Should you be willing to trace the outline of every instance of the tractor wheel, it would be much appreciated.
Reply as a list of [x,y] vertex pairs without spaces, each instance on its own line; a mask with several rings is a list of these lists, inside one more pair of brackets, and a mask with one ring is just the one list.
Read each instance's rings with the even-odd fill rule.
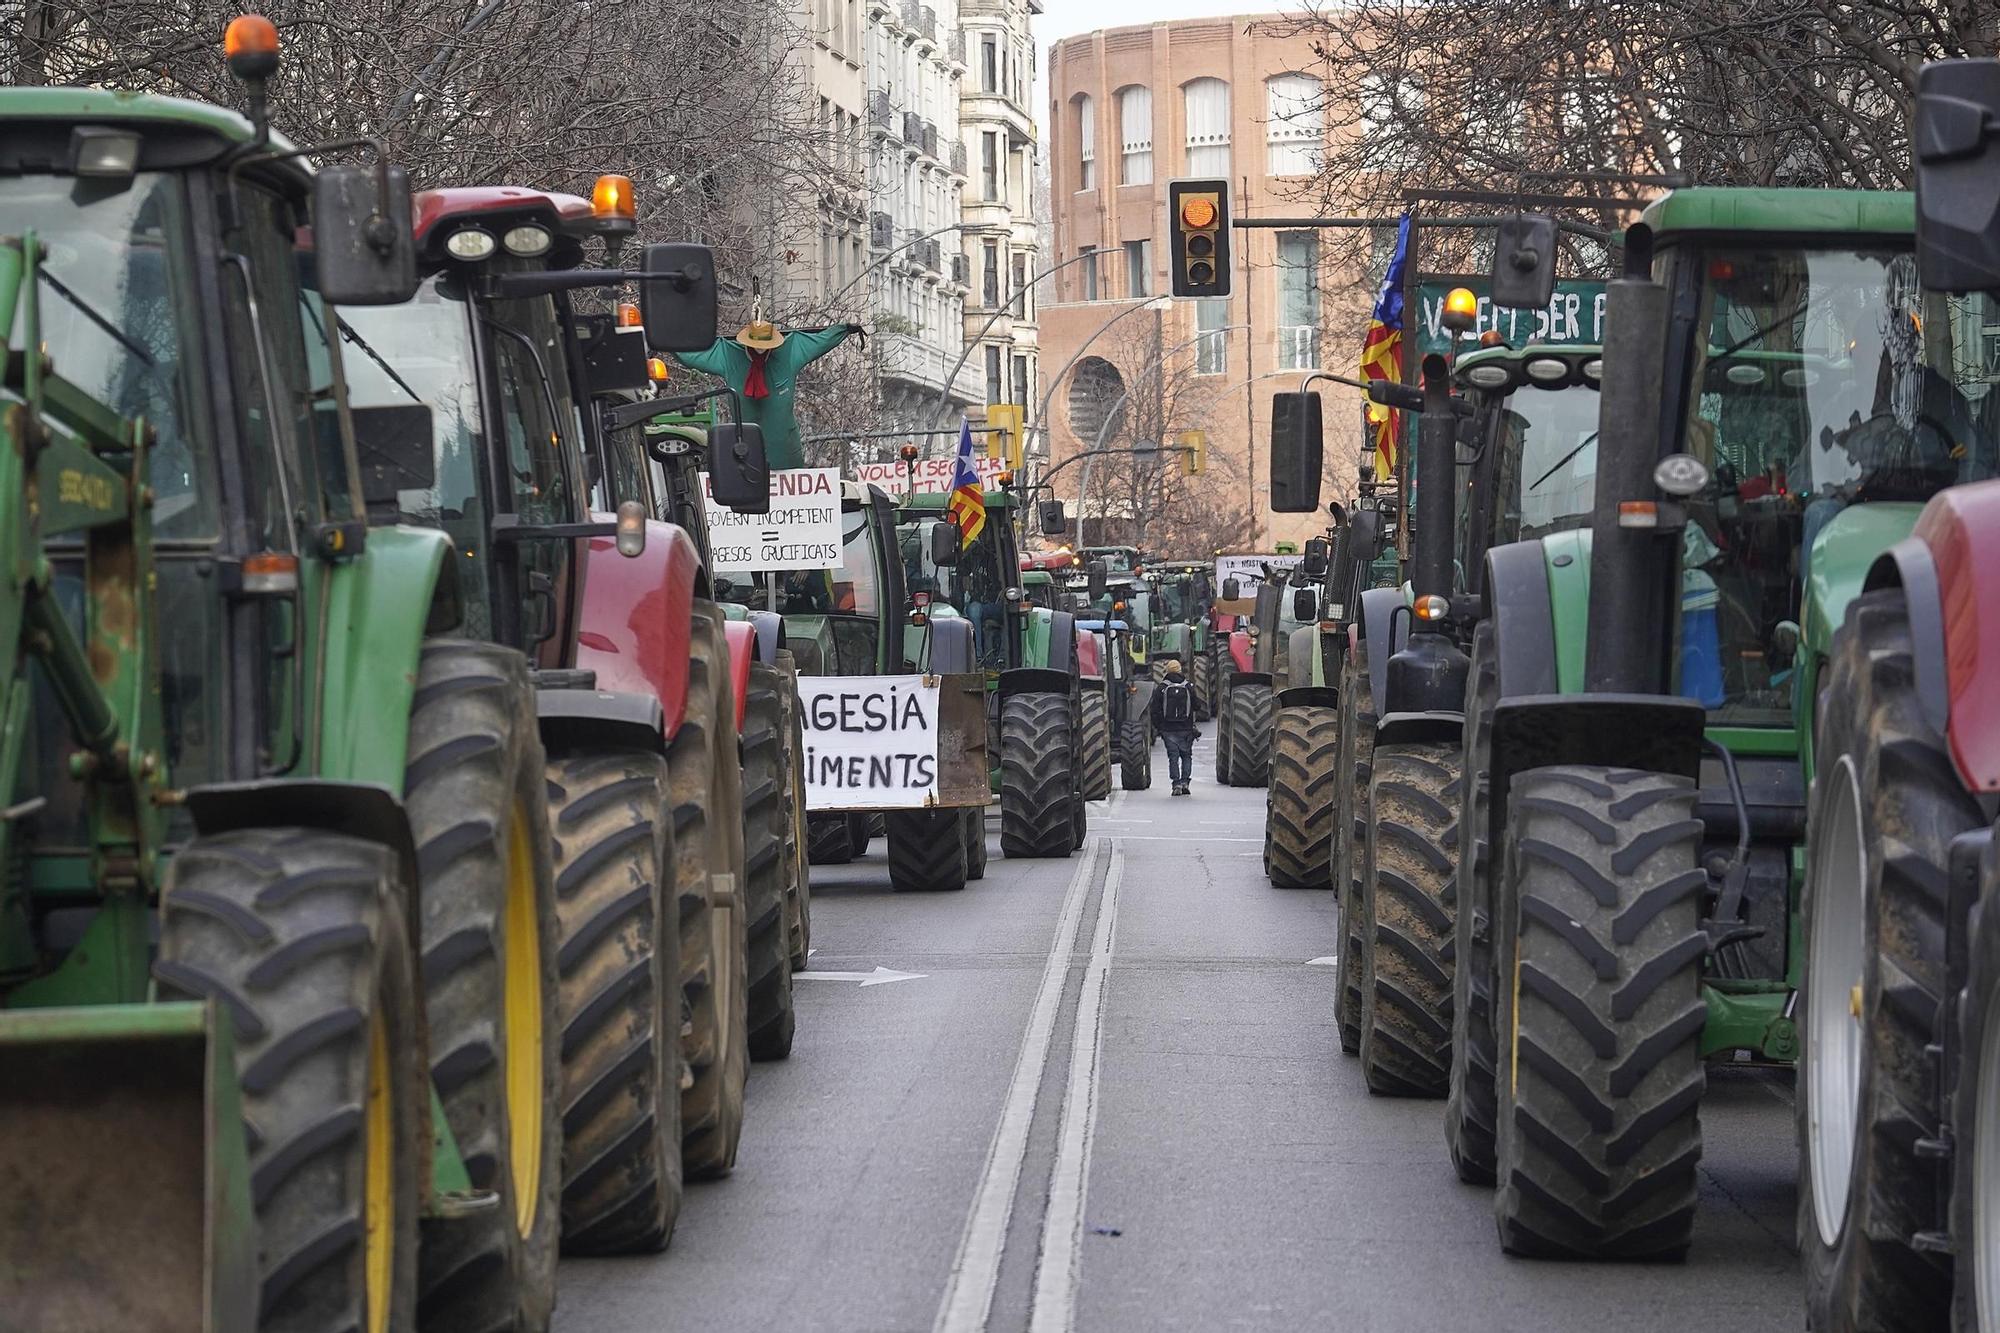
[[855,840],[858,853],[865,853],[872,839],[879,837],[886,837],[887,831],[886,813],[853,816],[856,822]]
[[846,864],[854,860],[857,853],[851,834],[851,826],[847,815],[811,815],[807,817],[806,826],[808,861],[814,865]]
[[1003,700],[1001,731],[1001,847],[1004,856],[1017,857],[1065,857],[1076,845],[1076,807],[1082,804],[1072,766],[1075,741],[1069,696],[1041,691],[1014,694]]
[[753,1061],[783,1060],[791,1054],[796,1022],[792,980],[792,939],[787,916],[796,888],[787,837],[790,822],[784,801],[790,764],[784,697],[792,686],[775,665],[754,662],[749,669],[741,739],[743,837],[745,845],[744,903],[748,992],[748,1046]]
[[1218,711],[1216,715],[1216,740],[1214,749],[1215,763],[1215,779],[1218,785],[1228,785],[1229,762],[1228,758],[1231,738],[1231,713],[1227,706],[1228,692],[1221,689],[1214,698]]
[[783,649],[777,655],[779,669],[786,676],[782,700],[785,719],[784,728],[790,739],[784,796],[786,815],[786,858],[790,875],[786,920],[793,971],[805,970],[810,952],[811,920],[810,867],[807,852],[808,845],[802,716],[799,709],[793,654]]
[[162,904],[159,956],[153,968],[164,995],[212,998],[231,1021],[247,1140],[261,1307],[257,1327],[270,1333],[333,1333],[342,1329],[415,1328],[419,1212],[430,1139],[430,1094],[413,946],[406,933],[408,886],[400,885],[396,856],[381,844],[319,830],[284,828],[238,831],[197,838],[171,859]]
[[962,832],[966,848],[967,880],[974,881],[984,879],[988,859],[983,808],[976,807],[962,811],[963,823]]
[[1968,923],[1967,985],[1958,1000],[1960,1044],[1959,1076],[1952,1099],[1954,1153],[1950,1227],[1957,1263],[1954,1329],[1959,1333],[1988,1333],[2000,1324],[2000,1196],[1990,1186],[2000,1166],[2000,840],[1987,846],[1980,870],[1981,889]]
[[1127,791],[1142,791],[1150,788],[1152,729],[1144,714],[1134,718],[1130,718],[1123,724],[1120,751],[1120,787]]
[[1433,741],[1387,744],[1375,750],[1362,869],[1363,930],[1360,1055],[1365,1081],[1372,1092],[1395,1096],[1442,1097],[1448,1091],[1451,1028],[1453,909],[1459,745]]
[[734,724],[733,687],[720,615],[710,603],[695,603],[687,696],[683,720],[671,743],[668,758],[681,929],[680,957],[684,1005],[683,1052],[691,1079],[682,1096],[683,1164],[688,1179],[713,1179],[733,1169],[741,1132],[748,1061],[746,927],[741,775]]
[[1493,625],[1489,619],[1475,629],[1470,670],[1474,699],[1465,719],[1466,734],[1460,790],[1452,1012],[1452,1064],[1445,1118],[1446,1143],[1459,1179],[1469,1184],[1494,1184],[1496,1034],[1493,1024],[1493,909],[1488,838],[1492,713],[1499,697]]
[[1271,778],[1267,798],[1265,870],[1275,886],[1282,888],[1325,888],[1328,883],[1339,714],[1325,705],[1279,708],[1273,730]]
[[1362,952],[1366,922],[1362,902],[1363,854],[1377,717],[1371,693],[1366,654],[1364,649],[1346,654],[1340,708],[1342,721],[1337,742],[1334,820],[1331,841],[1331,879],[1340,899],[1341,943],[1337,979],[1336,1022],[1343,1053],[1359,1055],[1362,1006]]
[[889,872],[893,892],[950,892],[963,890],[968,878],[967,851],[961,812],[955,809],[896,810],[886,817]]
[[1708,939],[1700,924],[1704,876],[1696,861],[1703,826],[1693,816],[1695,786],[1683,777],[1595,765],[1529,769],[1512,780],[1495,926],[1505,986],[1496,993],[1495,1027],[1515,1037],[1499,1047],[1496,1220],[1502,1245],[1509,1253],[1561,1259],[1681,1259],[1691,1242],[1701,1145],[1697,1110],[1706,1084],[1700,1046],[1707,1011],[1699,989]]
[[1226,780],[1227,786],[1262,787],[1268,783],[1270,770],[1273,716],[1273,696],[1271,686],[1264,684],[1238,684],[1229,691],[1227,702],[1230,737]]
[[1111,770],[1110,731],[1106,698],[1101,691],[1085,690],[1082,696],[1082,725],[1080,730],[1082,794],[1085,800],[1105,799],[1111,794]]
[[1918,699],[1905,597],[1899,588],[1866,593],[1849,606],[1821,695],[1802,925],[1806,949],[1797,1009],[1802,1048],[1796,1100],[1799,1150],[1799,1235],[1810,1327],[1822,1330],[1941,1327],[1948,1314],[1952,1265],[1909,1244],[1908,1237],[1937,1225],[1937,1166],[1918,1152],[1918,1139],[1932,1136],[1935,1017],[1943,993],[1947,849],[1953,837],[1983,822],[1953,769],[1943,738],[1924,721]]
[[1216,678],[1215,665],[1213,659],[1205,655],[1194,657],[1187,665],[1187,673],[1193,693],[1194,715],[1196,721],[1210,720],[1214,715],[1214,702]]
[[659,755],[638,750],[553,754],[547,768],[559,901],[563,1069],[563,1248],[570,1254],[650,1253],[666,1248],[682,1203],[679,900],[668,879],[674,862],[666,764]]
[[497,1192],[501,1205],[428,1233],[421,1251],[419,1321],[428,1331],[546,1326],[553,1306],[560,1226],[561,1128],[556,1102],[561,1074],[557,922],[544,757],[526,659],[513,650],[483,642],[439,638],[424,644],[412,706],[404,799],[419,858],[423,980],[431,1076],[474,1188]]

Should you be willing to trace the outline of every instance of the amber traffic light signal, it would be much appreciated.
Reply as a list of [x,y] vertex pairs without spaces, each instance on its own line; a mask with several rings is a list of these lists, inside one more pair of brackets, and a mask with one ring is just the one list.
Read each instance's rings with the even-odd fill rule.
[[1227,179],[1192,179],[1171,181],[1168,195],[1172,290],[1175,297],[1227,297],[1230,293],[1230,220],[1228,184]]

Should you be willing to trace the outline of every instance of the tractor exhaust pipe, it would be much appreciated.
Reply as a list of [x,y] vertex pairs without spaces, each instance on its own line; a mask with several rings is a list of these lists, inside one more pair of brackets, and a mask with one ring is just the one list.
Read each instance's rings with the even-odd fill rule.
[[1416,547],[1411,564],[1413,592],[1418,597],[1433,595],[1449,598],[1452,592],[1453,518],[1455,483],[1457,418],[1451,406],[1449,369],[1444,357],[1432,353],[1422,361],[1424,410],[1420,419],[1415,467],[1416,492],[1415,499]]
[[1674,605],[1669,598],[1678,552],[1652,530],[1619,526],[1619,503],[1654,499],[1657,490],[1653,477],[1660,450],[1667,302],[1666,288],[1651,279],[1651,230],[1640,223],[1625,232],[1624,275],[1609,283],[1600,390],[1600,418],[1584,688],[1591,693],[1665,694],[1667,652],[1661,637]]

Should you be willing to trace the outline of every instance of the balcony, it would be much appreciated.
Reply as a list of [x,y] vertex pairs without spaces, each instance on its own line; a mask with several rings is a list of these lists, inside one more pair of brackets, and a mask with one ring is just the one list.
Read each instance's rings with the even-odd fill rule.
[[937,127],[931,122],[925,120],[922,124],[921,140],[923,153],[932,159],[939,159],[939,139]]
[[883,91],[872,91],[868,94],[867,105],[868,122],[871,130],[886,136],[892,131],[892,113],[888,94]]
[[948,53],[952,62],[962,69],[967,66],[967,43],[964,28],[954,28],[948,44]]
[[923,119],[914,111],[904,111],[901,120],[901,137],[906,147],[916,150],[921,150]]
[[957,176],[962,178],[967,175],[968,153],[965,143],[961,141],[953,141],[950,145],[949,160],[951,171]]
[[954,253],[951,258],[951,265],[952,281],[961,288],[969,285],[969,261],[966,255],[962,253]]
[[[961,359],[961,349],[941,347],[904,332],[879,335],[881,373],[883,381],[935,395],[946,390],[945,377]],[[971,365],[971,358],[966,358],[952,382],[948,394],[953,402],[968,404],[983,401],[983,372]]]
[[894,234],[893,219],[888,213],[877,212],[869,214],[870,248],[878,250],[886,250],[892,247]]

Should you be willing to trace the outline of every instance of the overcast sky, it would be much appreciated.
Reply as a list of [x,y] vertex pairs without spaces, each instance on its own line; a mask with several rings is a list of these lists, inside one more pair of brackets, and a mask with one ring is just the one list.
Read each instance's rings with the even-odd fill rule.
[[1302,9],[1300,0],[1271,0],[1267,3],[1231,3],[1227,0],[1112,0],[1042,0],[1046,11],[1034,20],[1034,34],[1040,49],[1034,107],[1037,124],[1042,124],[1046,143],[1048,49],[1054,41],[1092,30],[1179,19],[1241,14],[1248,15]]

